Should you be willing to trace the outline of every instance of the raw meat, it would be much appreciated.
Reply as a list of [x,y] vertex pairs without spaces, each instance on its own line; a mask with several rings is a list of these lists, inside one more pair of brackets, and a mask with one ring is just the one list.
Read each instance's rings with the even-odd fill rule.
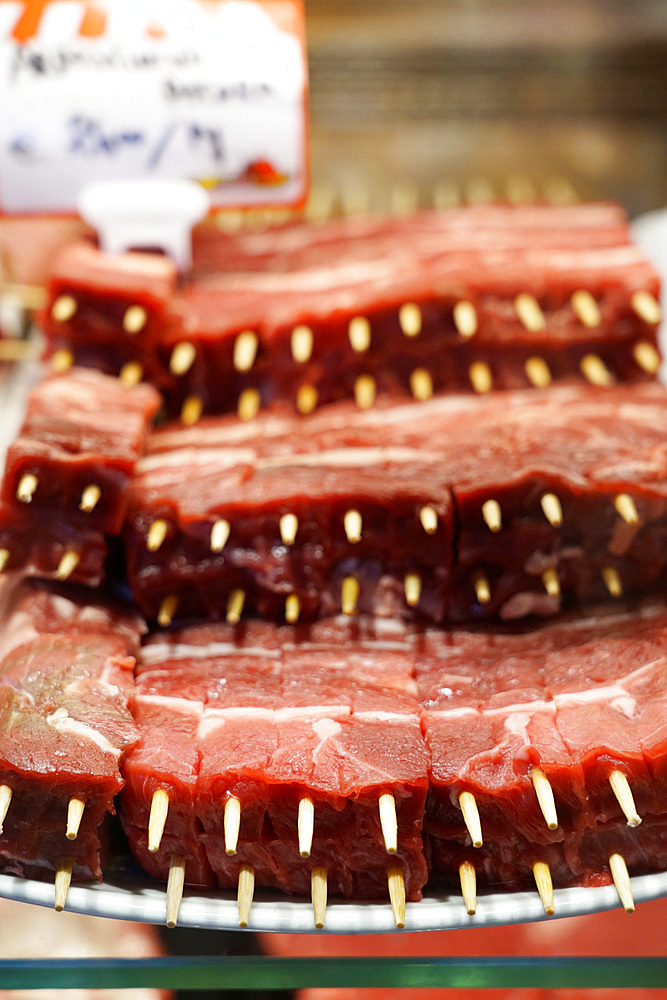
[[561,606],[641,591],[664,580],[667,545],[667,392],[657,384],[606,389],[572,386],[475,398],[468,396],[442,397],[419,405],[385,406],[363,413],[344,403],[303,420],[269,413],[250,425],[231,419],[208,420],[191,429],[167,427],[154,433],[130,487],[125,542],[129,582],[144,613],[165,623],[178,614],[238,618],[243,607],[269,617],[314,618],[345,610],[456,621],[494,617],[508,619],[555,614]]
[[134,660],[143,624],[133,612],[91,603],[90,598],[6,582],[1,593],[4,605],[0,676],[0,781],[3,827],[0,837],[0,866],[4,872],[41,878],[64,872],[77,879],[102,878],[105,816],[114,811],[114,798],[123,786],[119,764],[124,753],[140,736],[128,708]]

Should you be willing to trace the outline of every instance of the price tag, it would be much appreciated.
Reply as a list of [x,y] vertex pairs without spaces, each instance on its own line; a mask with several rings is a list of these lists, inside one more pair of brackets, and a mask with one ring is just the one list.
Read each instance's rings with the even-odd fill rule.
[[300,204],[305,199],[307,183],[306,66],[302,0],[0,0],[0,211],[6,213],[73,213],[81,190],[92,181],[185,179],[197,181],[208,190],[213,208]]

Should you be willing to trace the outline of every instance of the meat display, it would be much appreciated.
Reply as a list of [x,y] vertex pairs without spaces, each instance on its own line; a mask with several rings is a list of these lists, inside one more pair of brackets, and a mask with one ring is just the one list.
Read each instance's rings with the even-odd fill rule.
[[139,456],[144,452],[150,423],[160,404],[159,394],[148,384],[127,389],[116,380],[89,369],[72,369],[68,373],[49,376],[30,393],[25,421],[16,441],[9,448],[2,484],[0,502],[0,569],[19,570],[38,576],[68,579],[95,585],[101,581],[107,548],[104,536],[119,534],[125,518],[127,485]]
[[[432,880],[462,887],[467,907],[474,913],[477,886],[523,888],[534,880],[548,912],[553,912],[553,886],[607,884],[613,879],[626,909],[633,906],[627,871],[646,872],[667,866],[667,607],[662,603],[602,608],[527,632],[438,630],[363,616],[289,627],[254,621],[238,627],[204,624],[151,636],[143,646],[132,708],[143,738],[125,759],[121,815],[134,853],[147,872],[166,880],[176,870],[187,882],[238,889],[240,922],[247,923],[254,883],[313,897],[316,924],[323,923],[326,892],[364,900],[386,896],[389,871],[410,899],[419,899],[429,869]],[[173,922],[179,899],[172,897]]]
[[577,386],[477,397],[441,397],[422,404],[377,407],[366,414],[345,403],[303,419],[267,413],[249,426],[231,418],[210,419],[193,428],[167,427],[154,433],[130,487],[125,546],[129,582],[143,612],[163,625],[184,614],[237,621],[244,610],[292,622],[344,612],[423,617],[438,622],[555,614],[562,606],[638,592],[664,580],[667,519],[667,392],[657,384],[605,389]]
[[359,899],[392,896],[399,924],[405,899],[419,900],[428,873],[420,834],[428,781],[428,754],[423,743],[411,663],[402,653],[382,648],[394,631],[391,623],[369,623],[356,630],[340,620],[303,629],[251,623],[239,633],[225,625],[206,625],[154,637],[144,646],[132,705],[143,739],[124,761],[126,788],[122,797],[122,819],[133,850],[145,870],[162,879],[184,860],[186,880],[226,888],[238,886],[241,923],[247,922],[253,883],[313,896],[316,924],[323,923],[327,892]]
[[90,601],[90,596],[53,590],[27,583],[19,586],[6,580],[0,593],[3,605],[0,645],[0,867],[3,872],[38,878],[56,877],[56,908],[63,909],[70,879],[101,879],[105,848],[104,818],[114,811],[114,799],[123,785],[119,765],[124,752],[140,737],[127,705],[132,691],[134,658],[144,626],[134,612]]
[[196,239],[193,271],[179,282],[172,264],[154,255],[135,253],[109,258],[89,243],[74,244],[55,262],[43,324],[55,362],[95,365],[129,383],[144,377],[165,392],[168,412],[191,425],[204,413],[237,412],[242,419],[253,418],[260,408],[280,400],[303,414],[325,403],[353,397],[360,408],[371,407],[378,393],[423,400],[441,391],[475,391],[546,385],[575,375],[597,385],[652,378],[660,365],[656,334],[660,315],[658,275],[630,241],[627,220],[616,206],[585,205],[570,207],[471,207],[391,219],[335,220],[318,225],[294,224],[263,233],[224,234],[204,228]]

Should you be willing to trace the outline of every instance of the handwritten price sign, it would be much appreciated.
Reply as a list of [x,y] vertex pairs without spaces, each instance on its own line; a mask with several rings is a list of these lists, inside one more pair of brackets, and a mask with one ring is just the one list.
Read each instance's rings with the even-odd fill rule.
[[305,198],[307,177],[305,110],[306,76],[302,4],[297,0],[43,0],[0,0],[0,211],[8,213],[56,213],[73,211],[81,188],[92,181],[148,178],[197,180],[209,190],[213,207],[297,204]]

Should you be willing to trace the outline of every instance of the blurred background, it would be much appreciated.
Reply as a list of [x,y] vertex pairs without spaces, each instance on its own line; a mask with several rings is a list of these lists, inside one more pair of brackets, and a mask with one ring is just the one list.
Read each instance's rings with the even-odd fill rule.
[[535,4],[509,0],[306,0],[310,76],[312,176],[316,187],[333,190],[349,209],[403,207],[415,200],[424,205],[456,199],[485,200],[492,195],[524,200],[537,194],[559,201],[575,193],[583,199],[612,198],[625,204],[632,216],[667,203],[667,4],[662,0],[545,0]]

